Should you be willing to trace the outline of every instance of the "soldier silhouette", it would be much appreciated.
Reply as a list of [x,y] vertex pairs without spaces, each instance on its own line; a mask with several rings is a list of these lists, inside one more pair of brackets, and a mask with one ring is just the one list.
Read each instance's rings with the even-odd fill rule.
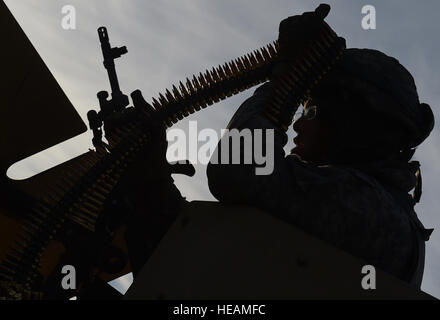
[[[255,175],[255,164],[209,164],[207,170],[210,190],[217,199],[226,203],[246,204],[256,206],[353,255],[362,258],[369,263],[415,286],[420,288],[424,268],[425,244],[432,230],[425,229],[414,211],[414,205],[419,201],[421,193],[421,183],[419,163],[411,160],[417,146],[427,138],[434,126],[434,116],[428,104],[420,103],[413,77],[397,60],[378,51],[367,49],[346,49],[340,62],[328,73],[311,93],[310,98],[303,106],[302,116],[292,125],[297,134],[294,140],[296,147],[286,156],[283,148],[287,142],[287,136],[279,123],[289,123],[298,106],[283,106],[290,111],[281,113],[279,121],[270,120],[263,111],[265,102],[271,99],[274,82],[270,81],[257,88],[252,96],[242,104],[229,123],[228,128],[245,129],[273,129],[275,133],[274,150],[274,172],[269,175]],[[315,11],[287,18],[281,22],[279,36],[279,61],[274,72],[274,78],[288,60],[299,51],[302,39],[307,39],[309,30],[326,17],[330,9],[329,5],[320,5]],[[221,148],[220,142],[214,158],[218,159]],[[413,195],[408,194],[414,189]]]

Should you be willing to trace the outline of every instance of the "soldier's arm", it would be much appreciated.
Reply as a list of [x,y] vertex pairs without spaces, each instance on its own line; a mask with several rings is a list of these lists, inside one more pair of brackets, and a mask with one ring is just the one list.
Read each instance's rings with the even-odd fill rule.
[[[219,163],[222,158],[221,141],[219,143],[216,151],[211,160],[215,159],[220,160],[218,164],[209,163],[207,170],[208,180],[211,192],[220,201],[231,203],[245,203],[255,205],[272,211],[283,209],[287,206],[286,199],[290,199],[297,189],[291,169],[285,157],[284,147],[287,141],[286,133],[265,117],[262,109],[270,90],[271,83],[267,83],[258,88],[253,95],[240,106],[228,126],[229,130],[236,129],[240,131],[249,130],[254,134],[255,130],[273,130],[273,139],[269,136],[263,136],[261,143],[266,149],[266,163],[262,166],[269,170],[273,168],[272,174],[256,174],[256,168],[261,167],[254,162],[250,164],[243,164],[243,158],[240,164],[231,164],[231,157],[228,163]],[[249,146],[245,146],[241,140],[239,153],[249,152]],[[226,134],[221,140],[227,139]],[[256,139],[254,135],[252,140]]]
[[[295,109],[295,103],[283,103],[280,111],[276,116],[267,102],[273,99],[275,91],[271,90],[272,82],[268,82],[256,90],[253,96],[243,103],[232,119],[228,127],[230,129],[251,130],[255,141],[256,135],[255,130],[270,130],[267,143],[264,137],[260,146],[267,151],[265,167],[268,174],[257,174],[257,166],[255,162],[250,164],[243,163],[237,164],[224,163],[208,165],[207,172],[210,190],[216,198],[224,202],[236,202],[253,204],[262,208],[277,211],[283,211],[287,205],[287,199],[291,199],[292,195],[299,191],[291,167],[295,166],[296,160],[291,156],[287,161],[283,148],[287,141],[287,136],[281,126],[285,127],[289,125],[291,119],[289,119]],[[322,4],[313,12],[309,12],[287,18],[280,23],[278,42],[279,48],[277,65],[272,69],[271,81],[277,85],[289,70],[288,66],[304,53],[311,39],[315,38],[322,28],[328,27],[324,20],[330,10],[330,6]],[[226,151],[221,149],[222,142],[230,137],[224,136],[217,148],[217,153],[213,155],[214,160],[220,160]],[[250,146],[241,144],[239,149],[240,153],[249,152]],[[249,156],[255,160],[255,152]],[[264,115],[271,114],[270,119]],[[246,156],[241,159],[246,160]]]

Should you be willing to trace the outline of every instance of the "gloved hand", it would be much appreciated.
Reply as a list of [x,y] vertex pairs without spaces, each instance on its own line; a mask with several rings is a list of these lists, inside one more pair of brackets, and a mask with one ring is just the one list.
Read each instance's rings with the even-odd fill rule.
[[131,95],[134,106],[132,116],[141,121],[143,127],[142,132],[146,134],[148,140],[142,149],[138,152],[136,157],[127,170],[125,176],[126,180],[139,181],[137,180],[143,179],[154,180],[169,176],[169,166],[166,157],[166,152],[168,144],[166,137],[166,130],[162,122],[155,117],[155,110],[150,104],[145,101],[140,90],[136,90]]
[[330,6],[326,4],[321,4],[312,12],[306,12],[301,15],[297,15],[289,17],[281,21],[279,27],[279,33],[278,40],[279,50],[278,54],[280,62],[288,62],[295,61],[295,59],[305,54],[308,46],[315,41],[320,34],[326,28],[330,28],[324,19],[328,14],[330,10]]
[[278,58],[272,70],[271,81],[274,85],[272,100],[265,109],[266,116],[283,129],[287,130],[300,103],[301,99],[307,96],[308,92],[322,77],[328,70],[345,47],[345,40],[337,36],[324,20],[330,10],[330,6],[322,3],[314,12],[306,12],[301,15],[292,16],[281,21],[279,28],[278,47]]
[[157,119],[155,109],[144,100],[140,91],[136,90],[131,95],[134,107],[129,107],[120,112],[116,112],[108,116],[104,121],[104,125],[105,135],[109,143],[110,152],[126,153],[124,161],[127,165],[124,171],[118,180],[118,185],[117,189],[126,193],[132,193],[145,187],[154,181],[170,178],[170,170],[169,165],[166,159],[166,152],[168,144],[166,138],[166,131],[162,121]]

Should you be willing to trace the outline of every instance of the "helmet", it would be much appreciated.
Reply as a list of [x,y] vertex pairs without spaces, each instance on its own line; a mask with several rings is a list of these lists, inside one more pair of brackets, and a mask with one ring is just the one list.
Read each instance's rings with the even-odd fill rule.
[[406,130],[407,142],[407,147],[413,148],[420,144],[428,137],[434,126],[434,115],[429,105],[419,102],[416,86],[413,78],[406,68],[401,65],[398,60],[376,50],[351,48],[345,50],[344,55],[340,62],[323,82],[343,87],[364,97],[366,101],[366,107],[376,115],[383,116]]

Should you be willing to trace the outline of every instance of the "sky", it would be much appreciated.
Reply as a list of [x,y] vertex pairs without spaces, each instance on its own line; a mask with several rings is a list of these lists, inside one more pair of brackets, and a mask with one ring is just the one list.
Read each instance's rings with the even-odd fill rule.
[[[103,64],[96,29],[101,26],[107,26],[112,46],[127,46],[129,53],[117,60],[117,70],[122,90],[126,95],[139,88],[147,100],[189,76],[235,58],[276,40],[280,21],[289,16],[312,10],[322,1],[298,0],[216,0],[104,0],[4,0],[7,5],[86,124],[86,112],[98,106],[96,92],[110,89]],[[440,113],[440,62],[437,57],[440,47],[438,18],[440,2],[436,0],[411,1],[407,0],[366,1],[352,0],[326,1],[333,7],[326,20],[338,34],[346,39],[348,47],[376,49],[396,58],[411,72],[417,85],[420,101],[430,104],[438,120]],[[426,247],[426,265],[422,290],[440,298],[440,200],[438,193],[440,173],[440,147],[439,124],[437,124],[430,136],[417,150],[415,159],[421,162],[424,188],[421,202],[415,208],[425,227],[436,229]],[[23,179],[87,151],[91,144],[91,133],[86,133],[15,164],[8,171],[8,176],[15,179]],[[250,89],[186,118],[175,126],[187,130],[189,120],[197,120],[198,128],[212,128],[218,132],[225,127],[240,104],[254,92]],[[173,176],[182,194],[189,200],[215,200],[207,187],[205,166],[197,164],[195,177]],[[373,5],[376,10],[376,30],[364,30],[361,25],[363,15],[361,10],[364,5]],[[62,7],[73,4],[76,12],[76,30],[62,29]],[[133,279],[128,276],[111,283],[124,293]],[[285,150],[290,150],[294,142],[290,142]],[[292,141],[293,133],[289,132]]]

